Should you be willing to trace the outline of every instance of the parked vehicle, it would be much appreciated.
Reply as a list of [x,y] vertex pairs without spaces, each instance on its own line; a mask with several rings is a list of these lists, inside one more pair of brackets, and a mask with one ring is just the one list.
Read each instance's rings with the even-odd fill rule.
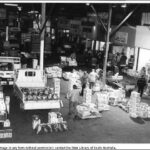
[[0,84],[3,85],[13,85],[14,81],[14,77],[16,70],[20,69],[21,67],[20,57],[12,57],[0,56]]
[[44,109],[59,109],[61,106],[62,108],[62,102],[57,95],[57,94],[54,93],[53,88],[46,86],[47,82],[47,78],[44,72],[38,69],[19,69],[17,74],[15,83],[14,84],[14,92],[15,94],[18,98],[20,102],[20,108],[24,110]]

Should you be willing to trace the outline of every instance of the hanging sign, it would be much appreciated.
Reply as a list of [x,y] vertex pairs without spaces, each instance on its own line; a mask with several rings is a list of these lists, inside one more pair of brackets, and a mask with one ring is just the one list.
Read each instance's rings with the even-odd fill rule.
[[128,38],[128,33],[126,32],[116,32],[116,34],[114,38],[114,43],[119,44],[123,44],[121,45],[127,44]]

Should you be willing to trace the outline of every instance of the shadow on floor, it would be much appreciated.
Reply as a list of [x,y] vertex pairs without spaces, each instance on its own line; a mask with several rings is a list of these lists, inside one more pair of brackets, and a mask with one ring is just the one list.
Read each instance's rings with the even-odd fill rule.
[[142,120],[146,121],[150,121],[150,118],[145,118]]
[[145,123],[144,119],[140,118],[141,117],[133,118],[130,117],[130,119],[136,123],[141,124],[145,124]]

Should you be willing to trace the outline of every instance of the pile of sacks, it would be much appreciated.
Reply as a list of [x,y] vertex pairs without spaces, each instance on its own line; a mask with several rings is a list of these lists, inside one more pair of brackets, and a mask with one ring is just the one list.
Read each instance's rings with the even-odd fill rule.
[[33,115],[32,122],[32,129],[34,130],[36,134],[41,134],[46,133],[59,132],[66,131],[68,130],[68,126],[66,121],[64,121],[61,113],[59,112],[52,112],[48,113],[48,123],[41,123],[41,120],[39,116],[37,115]]
[[97,109],[95,104],[89,103],[82,103],[82,104],[77,106],[76,108],[78,117],[80,117],[82,119],[93,118],[97,118],[101,117],[101,114],[100,114],[98,109]]
[[55,77],[60,78],[62,77],[62,69],[61,68],[57,66],[52,66],[54,67],[49,67],[45,68],[47,75],[49,78],[57,78]]

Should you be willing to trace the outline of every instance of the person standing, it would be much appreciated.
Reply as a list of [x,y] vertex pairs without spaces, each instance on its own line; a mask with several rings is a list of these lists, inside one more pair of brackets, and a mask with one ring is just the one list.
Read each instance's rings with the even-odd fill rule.
[[81,97],[82,95],[83,97],[83,93],[87,83],[88,83],[88,75],[87,71],[84,71],[84,73],[81,79],[82,85]]
[[73,90],[72,90],[67,94],[67,98],[69,101],[69,114],[73,119],[76,115],[76,107],[79,103],[79,100],[80,96],[79,98],[81,90],[76,88],[78,87],[75,85],[73,85]]
[[119,73],[122,73],[122,69],[126,66],[126,62],[127,58],[123,52],[122,55],[120,59],[119,66]]
[[95,69],[92,69],[92,71],[89,75],[89,76],[90,89],[92,89],[95,83],[98,78],[98,75],[95,71]]
[[147,84],[146,79],[144,75],[140,75],[142,76],[137,80],[138,94],[139,92],[141,97],[142,97],[144,91],[144,87],[145,88]]

